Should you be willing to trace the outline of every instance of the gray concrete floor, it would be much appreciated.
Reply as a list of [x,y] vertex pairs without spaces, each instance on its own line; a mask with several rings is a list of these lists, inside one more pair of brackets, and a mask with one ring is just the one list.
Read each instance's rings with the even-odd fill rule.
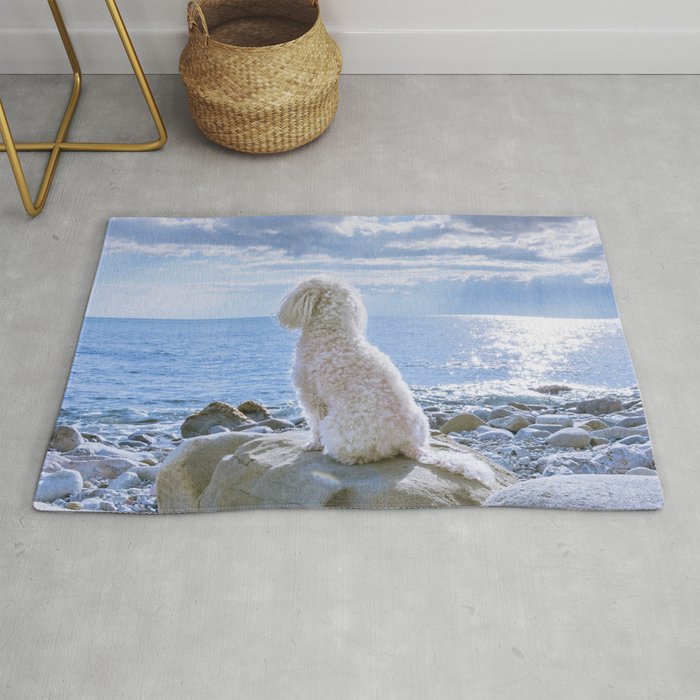
[[[462,76],[344,77],[340,113],[330,129],[319,141],[288,155],[257,157],[228,153],[204,141],[190,122],[177,76],[151,80],[171,137],[159,154],[64,154],[45,214],[33,221],[23,214],[7,162],[0,157],[0,643],[0,696],[10,698],[538,698],[694,698],[700,696],[700,469],[697,452],[700,369],[696,355],[700,314],[700,77],[476,77]],[[109,215],[200,216],[278,213],[355,214],[459,213],[592,215],[598,220],[622,317],[642,388],[666,498],[666,509],[652,514],[459,509],[433,512],[259,512],[152,518],[39,513],[30,507],[39,467],[62,395]],[[131,78],[89,77],[73,134],[74,138],[147,138],[151,130]],[[52,137],[68,90],[68,79],[2,77],[0,90],[19,138]],[[36,182],[42,156],[26,158]]]

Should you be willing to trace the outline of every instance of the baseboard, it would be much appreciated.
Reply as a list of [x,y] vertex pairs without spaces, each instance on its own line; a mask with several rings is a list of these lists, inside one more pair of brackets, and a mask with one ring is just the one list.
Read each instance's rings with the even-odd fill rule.
[[[334,30],[330,30],[340,45],[344,56],[344,72],[351,74],[538,74],[667,73],[690,74],[700,73],[700,30],[636,31],[490,31],[486,30],[365,32]],[[67,63],[55,31],[47,29],[0,29],[0,73],[69,73]],[[115,33],[107,29],[79,29],[71,33],[84,73],[125,73],[130,69]],[[162,30],[134,29],[131,34],[144,68],[149,73],[176,73],[179,54],[186,41],[186,32],[180,29]]]

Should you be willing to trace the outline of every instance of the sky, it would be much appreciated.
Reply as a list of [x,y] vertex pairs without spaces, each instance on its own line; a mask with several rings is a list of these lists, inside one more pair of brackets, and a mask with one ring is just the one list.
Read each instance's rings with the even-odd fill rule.
[[111,218],[88,310],[88,316],[106,317],[198,319],[273,316],[283,296],[302,280],[321,274],[342,279],[360,288],[370,315],[488,314],[592,318],[617,317],[602,246],[594,220],[587,218],[454,216],[345,217],[317,217],[313,216],[180,219],[172,218]]

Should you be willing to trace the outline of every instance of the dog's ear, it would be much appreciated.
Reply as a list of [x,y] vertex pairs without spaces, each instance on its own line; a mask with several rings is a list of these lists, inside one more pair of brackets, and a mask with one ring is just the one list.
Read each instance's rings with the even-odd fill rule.
[[320,297],[322,290],[317,287],[310,287],[302,290],[295,290],[284,299],[277,314],[281,324],[288,328],[303,328],[310,322]]

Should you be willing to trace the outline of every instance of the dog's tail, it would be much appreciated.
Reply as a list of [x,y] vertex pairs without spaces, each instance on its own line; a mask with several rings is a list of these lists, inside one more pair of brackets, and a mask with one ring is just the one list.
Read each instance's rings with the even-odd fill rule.
[[452,451],[448,452],[432,448],[428,445],[410,449],[406,455],[422,464],[437,466],[470,479],[476,480],[489,487],[495,485],[496,481],[494,473],[484,461],[467,452]]

